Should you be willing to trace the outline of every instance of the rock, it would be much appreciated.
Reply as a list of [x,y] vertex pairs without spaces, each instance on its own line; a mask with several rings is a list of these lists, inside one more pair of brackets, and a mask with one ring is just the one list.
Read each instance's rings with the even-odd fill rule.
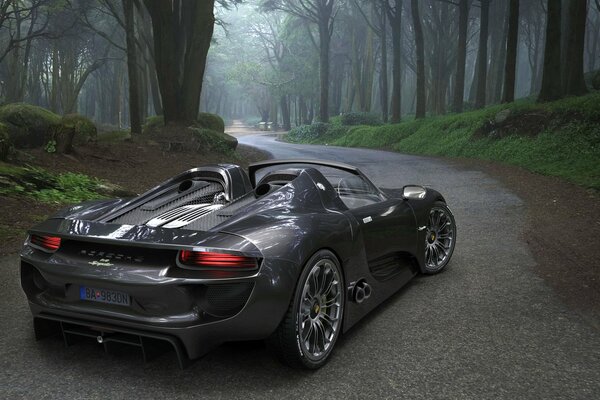
[[31,148],[44,146],[52,137],[54,133],[60,125],[61,117],[44,108],[22,103],[11,103],[0,107],[0,122],[4,124],[8,132],[12,145],[18,148]]
[[511,110],[509,109],[505,109],[496,114],[494,121],[496,124],[500,124],[507,120],[511,113]]

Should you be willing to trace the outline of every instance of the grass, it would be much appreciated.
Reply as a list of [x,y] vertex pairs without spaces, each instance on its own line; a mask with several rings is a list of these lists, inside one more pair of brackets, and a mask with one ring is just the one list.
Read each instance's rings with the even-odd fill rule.
[[104,198],[103,189],[104,182],[86,175],[68,172],[59,174],[54,174],[40,168],[21,167],[0,163],[0,195],[15,196],[23,196],[35,199],[45,203],[70,204],[93,199]]
[[[382,149],[414,154],[453,157],[464,157],[496,161],[519,166],[541,174],[560,177],[587,188],[600,190],[600,93],[596,92],[586,96],[569,98],[550,103],[538,104],[526,99],[509,104],[492,106],[481,110],[417,120],[408,120],[398,124],[377,126],[340,127],[338,122],[331,124],[324,134],[303,136],[291,131],[288,140],[305,143],[325,143],[333,145]],[[501,111],[511,116],[505,122],[495,121]]]

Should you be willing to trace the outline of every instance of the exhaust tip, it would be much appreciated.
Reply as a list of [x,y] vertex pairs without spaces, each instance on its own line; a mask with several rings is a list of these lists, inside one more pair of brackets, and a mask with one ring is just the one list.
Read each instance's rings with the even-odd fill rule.
[[362,303],[370,297],[372,293],[372,287],[368,284],[367,284],[365,279],[362,279],[350,286],[349,291],[350,296],[351,300],[358,304]]

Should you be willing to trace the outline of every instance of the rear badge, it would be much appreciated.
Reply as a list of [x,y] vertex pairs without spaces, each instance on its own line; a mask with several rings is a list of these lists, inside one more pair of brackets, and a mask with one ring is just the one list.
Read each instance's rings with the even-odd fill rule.
[[104,258],[106,259],[101,259],[98,261],[93,261],[87,263],[94,266],[112,266],[115,264],[110,263],[110,259],[108,259]]
[[364,224],[372,222],[372,217],[370,216],[363,218],[363,223],[366,223]]

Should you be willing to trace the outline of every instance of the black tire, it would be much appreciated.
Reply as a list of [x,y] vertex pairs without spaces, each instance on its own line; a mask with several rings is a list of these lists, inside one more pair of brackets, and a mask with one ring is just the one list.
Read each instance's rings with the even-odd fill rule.
[[[448,264],[453,254],[456,243],[457,230],[455,220],[451,211],[445,203],[441,201],[436,201],[430,210],[427,220],[427,225],[425,236],[425,256],[424,258],[425,274],[435,274],[441,272]],[[437,214],[441,218],[446,219],[444,223],[435,224]],[[443,230],[439,229],[443,224]]]
[[[339,262],[334,254],[327,250],[320,250],[309,259],[300,275],[294,295],[284,318],[275,332],[267,341],[268,346],[281,362],[293,368],[318,369],[327,363],[341,331],[343,315],[345,304],[345,288],[342,270]],[[316,268],[322,268],[322,275],[325,283],[327,278],[327,272],[329,267],[337,272],[337,276],[331,271],[331,291],[335,286],[339,292],[339,299],[333,300],[333,293],[330,300],[325,303],[309,307],[305,307],[310,295],[308,277],[312,277]],[[323,334],[324,339],[327,335],[328,328],[332,336],[328,344],[324,344],[323,350],[320,355],[316,355],[320,346],[315,345],[315,351],[311,351],[309,343],[311,337],[309,332],[307,341],[304,337],[304,332],[309,331],[316,325],[311,321],[320,321]],[[338,315],[336,329],[331,325],[325,326],[324,319],[319,319],[319,313]],[[317,327],[312,335],[317,335],[314,342],[318,341]],[[305,324],[312,324],[309,328],[305,328]],[[318,301],[316,294],[313,301]],[[324,294],[322,299],[328,299]],[[338,283],[334,285],[335,278]],[[335,305],[339,302],[339,306]]]

